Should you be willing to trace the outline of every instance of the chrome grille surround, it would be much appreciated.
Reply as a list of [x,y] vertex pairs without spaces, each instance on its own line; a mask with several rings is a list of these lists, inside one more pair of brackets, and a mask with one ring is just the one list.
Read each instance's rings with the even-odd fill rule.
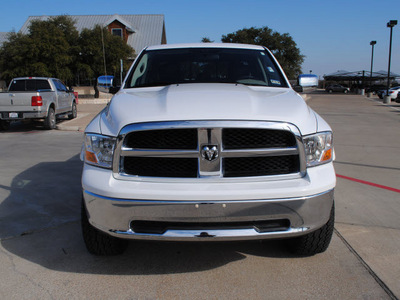
[[[299,129],[294,125],[289,123],[279,122],[247,121],[168,121],[164,122],[155,122],[131,124],[124,127],[117,138],[117,143],[114,154],[113,163],[113,176],[117,179],[139,181],[151,181],[164,182],[180,180],[192,182],[198,180],[203,180],[207,179],[219,181],[254,181],[291,179],[304,177],[306,173],[306,165],[304,147]],[[224,158],[240,158],[284,156],[292,155],[299,156],[299,167],[297,172],[288,174],[242,177],[224,177],[223,162]],[[188,158],[197,159],[198,163],[198,173],[196,178],[168,177],[158,177],[131,175],[124,171],[124,157],[163,158]],[[194,127],[197,131],[197,149],[190,150],[168,149],[137,149],[126,147],[126,138],[129,133],[137,131],[183,129],[193,129]],[[295,145],[290,147],[224,149],[222,138],[222,132],[224,128],[253,129],[280,130],[291,132],[296,140]],[[211,160],[205,159],[204,154],[201,150],[204,146],[211,146],[216,145],[218,148],[218,156]]]

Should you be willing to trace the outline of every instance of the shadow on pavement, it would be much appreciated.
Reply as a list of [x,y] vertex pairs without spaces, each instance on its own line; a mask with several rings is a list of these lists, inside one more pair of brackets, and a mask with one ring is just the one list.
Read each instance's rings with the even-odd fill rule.
[[295,257],[288,254],[280,241],[257,242],[229,242],[223,243],[203,242],[199,243],[131,241],[127,250],[124,254],[110,257],[94,256],[87,252],[82,239],[79,221],[72,224],[68,224],[46,231],[24,236],[20,238],[2,241],[2,246],[12,254],[51,270],[66,272],[88,274],[119,275],[150,275],[173,274],[199,272],[214,269],[238,261],[245,259],[247,255],[266,257],[285,258]]
[[78,154],[66,161],[62,162],[46,162],[40,163],[24,171],[13,178],[10,187],[0,186],[0,188],[11,191],[9,196],[1,202],[0,209],[0,239],[17,236],[27,233],[45,229],[63,224],[67,222],[77,221],[79,216],[80,208],[81,189],[80,180],[82,165]]
[[[12,121],[9,126],[9,128],[5,130],[0,128],[0,133],[5,132],[22,132],[41,131],[45,131],[48,129],[45,129],[43,120],[21,120],[17,121]],[[57,117],[56,122],[58,125],[63,123],[63,121],[67,121],[69,120],[67,116],[59,116],[61,117]]]
[[105,257],[93,256],[87,252],[82,238],[80,226],[80,213],[81,187],[80,180],[82,164],[77,155],[64,162],[46,162],[35,165],[16,176],[12,181],[11,187],[0,186],[0,188],[11,191],[9,195],[0,205],[0,234],[2,247],[13,255],[52,270],[68,272],[91,274],[117,274],[121,275],[136,274],[144,275],[195,272],[212,269],[246,258],[246,254],[259,256],[284,258],[293,257],[285,249],[283,243],[279,241],[258,242],[211,242],[191,243],[131,241],[127,250],[123,255],[112,257]]

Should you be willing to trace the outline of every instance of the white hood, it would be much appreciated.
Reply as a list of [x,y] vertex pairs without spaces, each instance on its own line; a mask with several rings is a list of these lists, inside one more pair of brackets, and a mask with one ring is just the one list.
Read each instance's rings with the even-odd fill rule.
[[195,120],[243,120],[288,122],[293,124],[299,128],[300,132],[304,135],[316,132],[317,124],[315,114],[306,104],[300,95],[288,88],[253,87],[237,84],[180,84],[163,87],[141,88],[122,90],[112,98],[108,108],[100,114],[100,126],[102,134],[116,136],[124,126],[134,123],[168,121]]

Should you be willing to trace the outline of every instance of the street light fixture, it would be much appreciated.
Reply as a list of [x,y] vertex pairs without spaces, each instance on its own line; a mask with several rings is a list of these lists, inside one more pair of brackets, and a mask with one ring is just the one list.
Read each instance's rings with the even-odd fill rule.
[[391,20],[387,23],[387,27],[390,28],[390,37],[389,56],[388,67],[387,84],[386,95],[384,99],[384,103],[389,104],[391,101],[389,94],[390,78],[390,73],[391,57],[392,39],[392,34],[393,28],[396,24],[397,26],[397,20]]
[[372,79],[373,65],[374,49],[374,45],[378,42],[374,41],[371,41],[370,44],[372,47],[371,63],[370,78],[370,89],[372,85]]

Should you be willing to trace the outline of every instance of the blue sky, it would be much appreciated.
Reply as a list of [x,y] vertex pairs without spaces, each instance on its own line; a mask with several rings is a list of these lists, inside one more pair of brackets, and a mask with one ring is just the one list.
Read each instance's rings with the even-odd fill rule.
[[[71,0],[67,1],[51,0],[13,0],[2,3],[0,23],[0,31],[5,32],[20,29],[29,15],[58,15],[62,14],[75,15],[108,14],[164,14],[165,18],[168,43],[200,42],[203,37],[208,37],[216,42],[220,41],[222,35],[234,32],[243,28],[267,26],[280,33],[289,33],[294,39],[301,51],[306,57],[302,67],[305,74],[311,70],[316,74],[321,76],[340,70],[356,71],[363,70],[370,70],[371,56],[370,40],[376,40],[374,59],[374,70],[387,70],[388,64],[389,40],[390,30],[385,25],[390,19],[400,20],[400,0],[338,0],[334,1],[310,0],[306,1],[294,0],[281,1],[259,0],[204,0],[200,1],[178,0],[155,0],[83,1]],[[400,24],[393,29],[392,63],[391,68],[392,72],[400,73]]]

